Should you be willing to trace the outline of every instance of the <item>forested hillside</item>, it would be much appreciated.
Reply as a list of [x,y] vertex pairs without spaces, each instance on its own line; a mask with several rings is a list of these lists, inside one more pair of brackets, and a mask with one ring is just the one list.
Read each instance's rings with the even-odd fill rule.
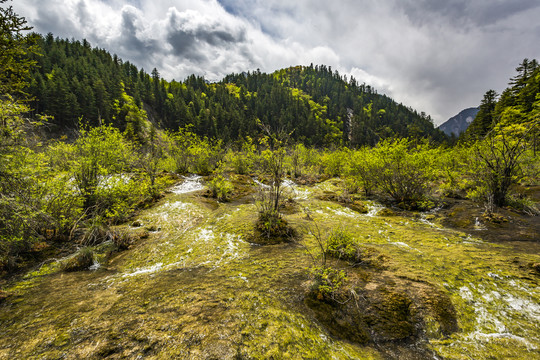
[[317,146],[344,145],[373,145],[384,138],[416,136],[442,141],[446,136],[433,127],[430,117],[399,104],[384,95],[379,95],[370,85],[360,84],[353,78],[349,80],[327,66],[294,67],[268,74],[257,71],[226,76],[220,83],[209,83],[203,78],[192,75],[182,82],[163,80],[156,68],[149,74],[130,63],[101,49],[94,48],[86,41],[56,39],[51,34],[37,39],[41,54],[34,57],[37,64],[33,71],[29,91],[34,98],[33,107],[37,113],[44,113],[53,117],[50,121],[53,131],[61,133],[67,129],[77,128],[80,117],[92,126],[98,124],[100,119],[112,123],[121,130],[131,128],[135,137],[144,117],[140,110],[144,109],[153,122],[163,128],[176,130],[189,124],[196,134],[231,142],[248,135],[254,138],[260,131],[257,119],[275,129],[288,131],[294,140]]

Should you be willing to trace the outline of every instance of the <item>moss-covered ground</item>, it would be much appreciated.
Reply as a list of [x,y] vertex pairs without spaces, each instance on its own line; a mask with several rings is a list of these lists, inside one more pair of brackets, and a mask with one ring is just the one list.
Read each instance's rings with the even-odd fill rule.
[[[463,232],[443,227],[444,219],[436,214],[380,212],[381,206],[371,200],[362,200],[362,211],[356,211],[327,195],[339,192],[339,185],[334,179],[312,186],[289,185],[289,209],[283,217],[302,235],[296,242],[264,246],[249,243],[257,217],[257,207],[250,201],[217,202],[200,195],[205,191],[199,186],[177,186],[154,206],[141,212],[135,220],[123,226],[128,231],[147,229],[149,236],[125,251],[97,258],[103,263],[95,271],[62,272],[62,261],[52,261],[4,287],[0,304],[0,359],[174,359],[373,359],[394,358],[501,359],[540,358],[540,300],[539,275],[531,264],[540,264],[538,241],[507,244],[483,241],[474,230]],[[338,226],[369,254],[365,263],[353,266],[344,261],[329,260],[332,265],[346,270],[349,281],[343,297],[355,300],[357,326],[366,333],[352,339],[345,332],[350,327],[351,307],[330,305],[331,318],[321,316],[322,303],[309,302],[310,267],[318,263],[316,239],[312,235],[315,225],[323,235]]]

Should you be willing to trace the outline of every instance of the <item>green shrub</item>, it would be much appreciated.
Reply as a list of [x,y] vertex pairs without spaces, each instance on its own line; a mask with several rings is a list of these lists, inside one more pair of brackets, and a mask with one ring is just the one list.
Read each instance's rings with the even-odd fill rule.
[[296,231],[290,227],[286,220],[277,212],[265,211],[267,212],[260,212],[256,225],[256,231],[258,234],[256,241],[261,243],[272,244],[283,242],[288,242],[294,240],[297,236]]
[[373,150],[367,148],[364,148],[351,152],[346,166],[345,171],[349,176],[350,179],[355,181],[357,186],[362,187],[366,196],[371,195],[376,186],[378,166],[377,159]]
[[325,174],[331,177],[339,177],[344,173],[344,169],[350,152],[346,149],[341,150],[337,150],[326,152],[322,160],[323,162],[324,170]]
[[350,235],[346,233],[342,230],[335,230],[328,236],[327,245],[327,254],[330,256],[341,259],[355,261],[357,257],[358,247],[354,240]]
[[472,144],[472,157],[469,162],[468,170],[470,175],[475,181],[475,188],[471,192],[472,198],[483,199],[488,213],[492,213],[495,205],[501,207],[507,204],[511,186],[517,184],[525,175],[523,165],[527,157],[526,151],[528,146],[527,139],[530,129],[521,124],[505,123],[513,119],[511,115],[507,119],[503,117],[500,123],[481,140]]
[[517,195],[512,195],[508,196],[507,201],[508,206],[528,214],[532,216],[540,216],[540,204],[539,204],[528,197],[523,195]]
[[348,193],[349,194],[356,194],[359,192],[360,186],[359,181],[354,177],[346,177],[344,181],[344,192]]
[[313,279],[312,291],[314,291],[318,300],[334,300],[343,288],[348,279],[345,271],[325,266],[315,266],[310,269],[310,273]]
[[86,222],[83,235],[80,241],[83,245],[90,246],[97,245],[106,241],[113,239],[113,234],[111,231],[104,218],[99,216],[90,219]]
[[390,196],[399,203],[407,203],[422,200],[428,191],[430,183],[436,176],[436,170],[434,166],[434,162],[438,155],[438,149],[431,149],[427,143],[417,143],[411,140],[403,139],[390,141],[386,140],[381,142],[373,149],[376,160],[376,167],[373,172],[375,182],[380,190]]
[[231,166],[235,173],[242,175],[250,174],[253,169],[255,159],[256,155],[255,153],[256,149],[255,145],[250,137],[246,137],[242,142],[239,151],[235,151],[229,150],[226,157],[227,163]]
[[228,196],[234,188],[231,182],[227,180],[221,175],[216,175],[212,180],[208,182],[208,186],[211,192],[213,197],[220,201],[228,201]]
[[201,138],[191,131],[189,127],[177,130],[177,132],[169,134],[170,141],[169,148],[169,156],[173,158],[176,164],[176,172],[181,174],[193,172],[202,175],[209,175],[219,165],[224,155],[222,148],[222,144],[221,140],[216,141],[212,141],[206,138]]

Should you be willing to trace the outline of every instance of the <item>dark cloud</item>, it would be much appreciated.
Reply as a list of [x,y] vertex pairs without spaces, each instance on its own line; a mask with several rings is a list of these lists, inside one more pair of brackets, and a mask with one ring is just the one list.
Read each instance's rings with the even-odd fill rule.
[[479,25],[489,25],[511,17],[517,14],[535,9],[540,7],[540,3],[536,0],[512,0],[510,1],[490,1],[480,8],[475,9],[473,17]]
[[91,21],[91,15],[89,14],[87,6],[86,1],[82,0],[77,4],[76,11],[77,9],[77,16],[79,20],[79,21],[84,27],[88,26],[90,21]]
[[124,54],[128,54],[128,58],[126,60],[141,62],[146,62],[150,56],[152,58],[163,51],[158,40],[150,38],[143,37],[144,30],[140,16],[135,8],[129,7],[125,7],[121,15],[121,32],[119,37],[115,42],[119,50],[113,50],[113,52],[120,51]]
[[203,52],[198,47],[198,42],[197,38],[194,34],[179,30],[169,32],[167,39],[170,45],[172,45],[173,51],[174,54],[190,60],[197,61],[203,61],[207,60],[207,59]]
[[37,14],[36,19],[32,21],[31,25],[35,27],[35,30],[39,31],[45,34],[51,32],[56,36],[69,38],[72,37],[77,37],[81,35],[81,31],[77,31],[77,25],[70,19],[65,17],[54,7],[41,7],[37,9]]
[[172,47],[173,54],[194,61],[207,61],[207,55],[208,47],[214,48],[230,49],[246,41],[246,32],[245,28],[240,28],[236,29],[229,27],[210,18],[206,18],[200,14],[195,12],[187,14],[179,14],[175,11],[170,13],[168,21],[167,41]]
[[411,0],[409,1],[402,1],[397,3],[409,17],[413,23],[423,24],[442,21],[446,23],[457,27],[464,26],[486,26],[491,25],[525,11],[540,7],[540,3],[536,0],[478,0],[474,1],[462,0]]

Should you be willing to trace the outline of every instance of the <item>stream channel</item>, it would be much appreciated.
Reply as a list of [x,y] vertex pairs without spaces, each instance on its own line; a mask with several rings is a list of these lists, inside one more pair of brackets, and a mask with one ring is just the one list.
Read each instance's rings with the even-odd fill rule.
[[[481,241],[473,231],[469,234],[445,228],[424,216],[378,216],[382,206],[367,200],[368,213],[356,212],[335,202],[320,200],[319,194],[338,191],[339,187],[331,180],[312,186],[300,186],[288,181],[288,197],[295,200],[297,209],[284,216],[303,236],[298,242],[267,246],[251,244],[247,241],[257,216],[257,209],[251,200],[221,203],[203,197],[204,185],[199,177],[188,177],[151,208],[141,211],[136,218],[143,227],[150,228],[149,236],[130,249],[116,254],[104,264],[94,266],[92,271],[62,272],[58,260],[33,270],[6,288],[12,295],[0,304],[0,359],[358,359],[418,358],[453,359],[540,359],[540,298],[539,277],[516,264],[540,262],[538,243],[527,243],[522,247]],[[455,308],[458,330],[445,336],[427,330],[419,344],[392,342],[387,350],[384,343],[357,344],[332,335],[304,302],[310,282],[309,268],[314,265],[315,239],[307,230],[315,224],[323,233],[339,226],[361,244],[377,249],[387,260],[378,277],[429,284],[447,295]],[[374,288],[381,284],[367,278],[364,286]],[[138,230],[125,224],[127,231]]]

